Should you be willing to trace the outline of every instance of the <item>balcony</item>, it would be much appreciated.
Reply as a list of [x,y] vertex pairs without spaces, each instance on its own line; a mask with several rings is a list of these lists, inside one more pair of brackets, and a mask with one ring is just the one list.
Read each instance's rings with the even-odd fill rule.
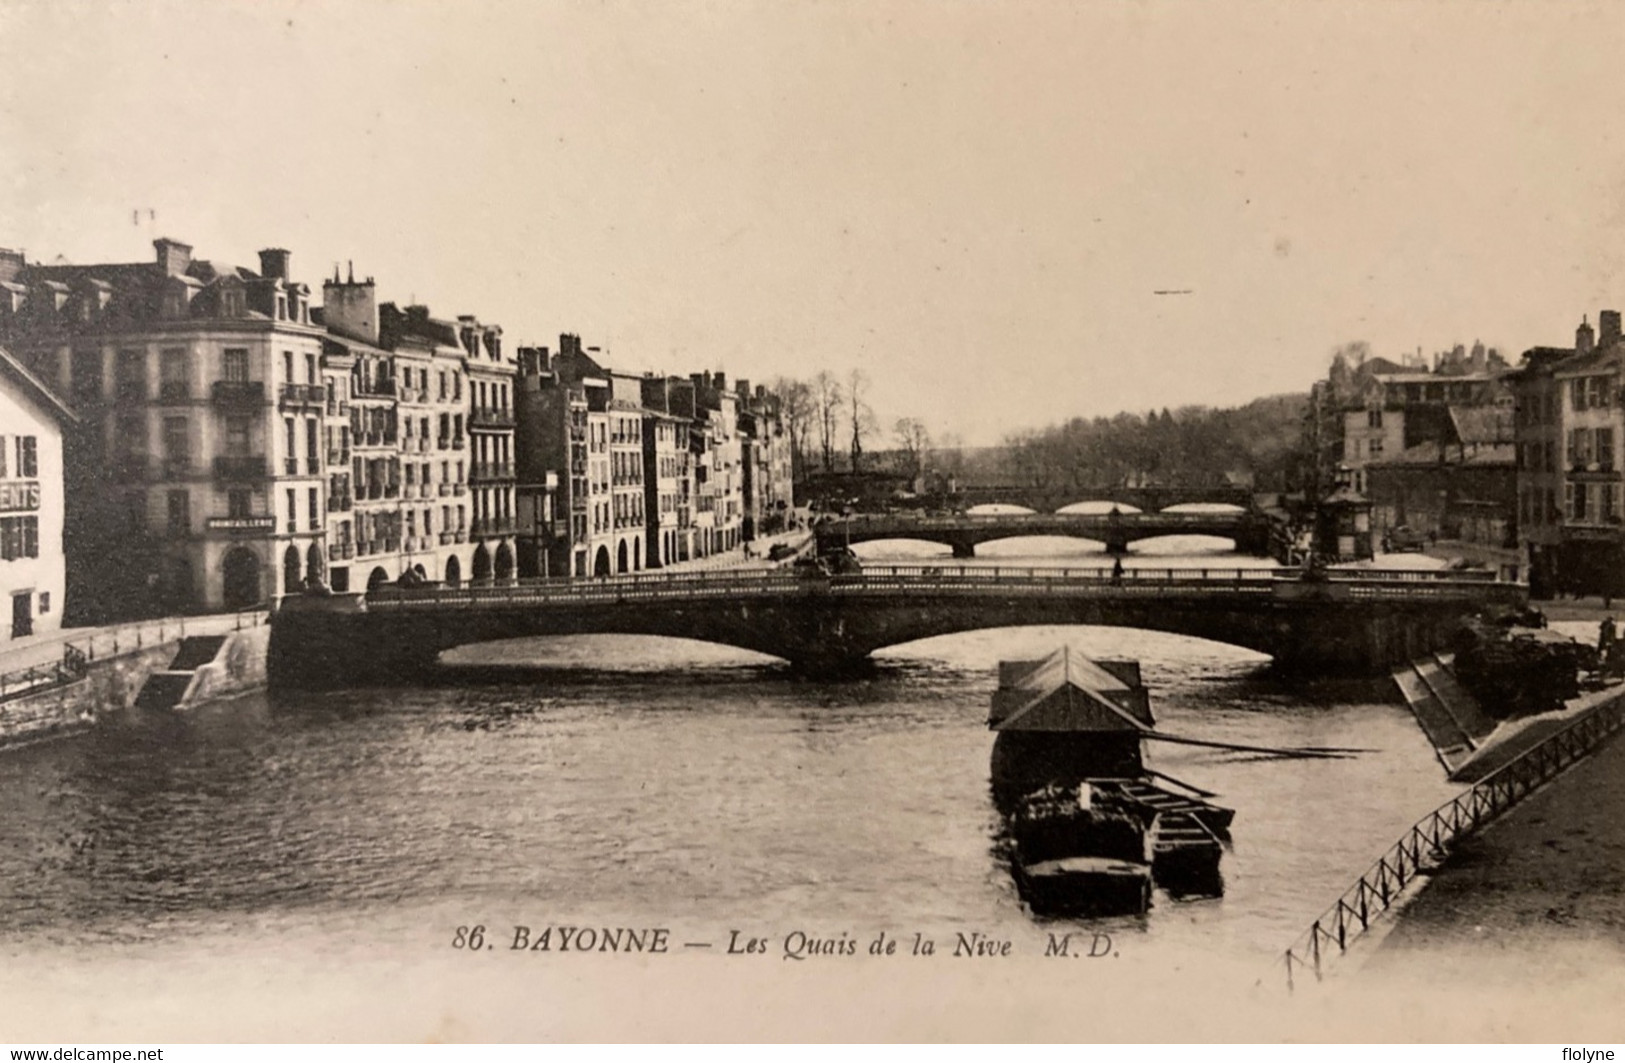
[[273,531],[276,523],[275,514],[253,514],[240,516],[213,516],[205,518],[205,528],[207,532],[241,534],[264,534]]
[[467,486],[462,483],[456,483],[452,485],[452,493],[456,496],[462,496],[466,494],[467,490]]
[[441,531],[439,534],[439,541],[440,545],[451,545],[455,540],[455,533],[451,531]]
[[383,492],[383,497],[387,499],[397,498],[400,496],[401,486],[398,482],[384,485]]
[[494,518],[485,520],[476,520],[472,526],[472,534],[477,537],[492,537],[512,534],[514,530],[514,521],[510,518]]
[[211,397],[214,404],[221,407],[238,409],[259,407],[265,404],[265,390],[263,381],[228,381],[223,380],[212,383]]
[[112,479],[124,483],[135,483],[145,480],[149,474],[149,463],[146,455],[125,454],[114,457],[111,471]]
[[290,457],[285,459],[283,465],[285,474],[290,476],[298,474],[298,459]]
[[470,472],[470,482],[506,481],[514,479],[514,469],[511,463],[476,462],[471,465]]
[[326,405],[326,415],[330,417],[346,418],[349,414],[349,403],[346,401],[329,401]]
[[353,396],[359,398],[382,397],[394,397],[397,391],[396,381],[392,379],[372,380],[362,379],[353,390]]
[[515,424],[514,416],[511,410],[495,407],[484,407],[476,406],[470,412],[468,422],[471,428],[512,428]]
[[454,541],[458,544],[466,543],[467,539],[467,533],[465,528],[459,528],[454,533]]
[[354,544],[347,542],[329,544],[328,555],[330,561],[349,560],[354,556],[355,551]]
[[190,381],[164,381],[160,383],[159,397],[161,402],[182,402],[191,400]]
[[452,449],[457,450],[462,450],[465,446],[465,437],[459,435],[453,438],[452,443]]
[[282,384],[279,390],[278,406],[283,409],[298,408],[309,408],[320,409],[326,406],[326,392],[324,386],[316,384]]
[[327,465],[334,466],[349,465],[351,457],[351,452],[346,449],[329,449],[327,452]]
[[452,494],[452,485],[442,481],[438,486],[438,495],[441,497],[446,497]]
[[347,511],[353,507],[353,497],[348,494],[330,494],[327,501],[327,512],[336,512]]
[[214,458],[214,474],[216,479],[225,480],[257,480],[266,478],[268,471],[266,459],[262,456],[223,456]]
[[395,537],[385,538],[382,542],[382,550],[387,553],[398,553],[401,549],[401,541],[399,537]]

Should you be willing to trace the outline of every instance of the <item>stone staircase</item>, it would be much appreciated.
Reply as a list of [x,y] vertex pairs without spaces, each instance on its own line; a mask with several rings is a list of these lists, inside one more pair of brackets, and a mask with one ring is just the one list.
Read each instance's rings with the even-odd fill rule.
[[149,675],[133,703],[137,709],[172,710],[183,706],[197,679],[197,670],[213,661],[226,641],[225,636],[194,636],[183,639],[179,648],[168,669]]
[[1395,681],[1410,708],[1448,773],[1453,773],[1472,756],[1482,742],[1494,729],[1495,723],[1483,710],[1475,698],[1462,687],[1452,671],[1453,657],[1441,653],[1413,660],[1393,673]]

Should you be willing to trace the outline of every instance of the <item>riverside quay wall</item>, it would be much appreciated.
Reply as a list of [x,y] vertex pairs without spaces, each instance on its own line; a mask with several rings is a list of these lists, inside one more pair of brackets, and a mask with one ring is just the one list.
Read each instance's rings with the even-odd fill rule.
[[[167,679],[176,696],[160,700],[160,708],[183,708],[265,687],[270,628],[263,620],[216,635],[190,633],[221,625],[191,622],[183,629],[179,620],[136,627],[87,630],[85,637],[67,642],[83,655],[77,666],[54,665],[30,670],[40,676],[19,690],[14,673],[11,693],[0,687],[0,749],[83,731],[108,715],[133,708],[151,683]],[[208,657],[194,665],[176,659],[190,648]],[[179,662],[189,665],[180,671],[172,667]]]

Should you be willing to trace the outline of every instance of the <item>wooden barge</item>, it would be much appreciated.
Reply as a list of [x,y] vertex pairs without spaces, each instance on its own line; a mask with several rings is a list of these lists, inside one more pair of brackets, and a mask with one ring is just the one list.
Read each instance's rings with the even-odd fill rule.
[[988,723],[996,733],[991,766],[993,797],[1005,821],[1007,850],[1018,891],[1033,912],[1045,915],[1141,914],[1150,906],[1152,882],[1178,896],[1222,893],[1219,864],[1233,811],[1159,785],[1141,757],[1141,742],[1155,730],[1148,696],[1135,660],[1095,660],[1064,646],[1042,659],[1001,662]]

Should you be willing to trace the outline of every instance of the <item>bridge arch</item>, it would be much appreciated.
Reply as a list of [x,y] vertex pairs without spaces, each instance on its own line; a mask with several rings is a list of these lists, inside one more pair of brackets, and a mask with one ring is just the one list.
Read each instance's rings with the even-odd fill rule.
[[389,578],[386,570],[381,566],[376,566],[369,575],[367,586],[369,591],[379,588],[388,584]]
[[629,572],[627,542],[623,539],[618,542],[616,556],[616,574],[623,574]]
[[476,580],[486,580],[491,578],[492,572],[492,564],[490,552],[482,541],[475,549],[472,560],[472,578]]
[[611,561],[607,546],[600,545],[595,556],[593,576],[608,576],[612,574]]
[[444,582],[448,585],[454,587],[459,586],[461,582],[461,565],[457,556],[453,553],[447,560],[444,571]]
[[507,542],[503,542],[498,545],[495,557],[494,570],[496,578],[505,580],[511,578],[514,568],[514,557],[512,549]]

